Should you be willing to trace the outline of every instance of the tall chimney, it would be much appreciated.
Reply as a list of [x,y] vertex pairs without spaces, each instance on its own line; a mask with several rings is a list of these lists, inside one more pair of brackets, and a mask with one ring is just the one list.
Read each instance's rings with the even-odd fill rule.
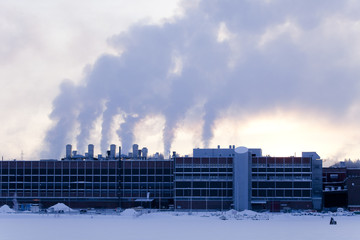
[[93,144],[89,144],[88,147],[88,157],[89,159],[93,159],[94,157],[94,145]]
[[71,159],[72,155],[71,152],[72,154],[72,145],[71,144],[67,144],[66,147],[66,159]]
[[133,144],[133,158],[136,159],[138,158],[138,144]]
[[116,153],[116,145],[115,144],[111,144],[110,147],[110,154],[109,158],[111,159],[115,159]]

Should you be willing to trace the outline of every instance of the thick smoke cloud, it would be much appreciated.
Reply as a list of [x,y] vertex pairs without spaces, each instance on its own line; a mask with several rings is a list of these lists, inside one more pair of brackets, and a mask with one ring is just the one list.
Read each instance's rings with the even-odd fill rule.
[[85,85],[75,86],[63,83],[60,94],[53,103],[54,109],[50,117],[56,121],[56,125],[49,131],[46,140],[54,154],[60,154],[58,149],[62,149],[76,123],[80,124],[80,131],[77,140],[79,150],[84,149],[97,119],[102,116],[101,148],[104,153],[108,145],[114,117],[122,113],[124,121],[118,128],[117,132],[125,151],[129,151],[134,138],[133,131],[135,126],[141,119],[154,114],[162,114],[166,120],[163,132],[164,153],[169,154],[175,135],[175,130],[184,118],[188,110],[199,102],[204,102],[203,111],[203,120],[202,139],[204,146],[208,146],[213,136],[214,124],[224,110],[231,107],[244,114],[250,115],[260,111],[275,109],[295,109],[322,113],[334,119],[345,116],[350,107],[358,101],[359,84],[360,28],[359,6],[352,1],[301,1],[297,2],[282,0],[264,1],[209,0],[200,2],[196,7],[192,6],[184,9],[185,15],[158,26],[140,24],[133,26],[128,32],[111,37],[109,42],[122,53],[118,56],[112,55],[103,55],[98,59],[85,79]]

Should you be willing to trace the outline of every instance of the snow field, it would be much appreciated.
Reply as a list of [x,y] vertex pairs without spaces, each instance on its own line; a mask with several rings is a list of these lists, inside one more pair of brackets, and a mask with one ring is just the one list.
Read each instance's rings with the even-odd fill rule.
[[225,221],[221,220],[218,213],[194,213],[190,215],[184,212],[176,213],[172,212],[144,214],[137,217],[133,215],[134,211],[130,210],[125,214],[115,215],[96,215],[86,214],[82,215],[54,214],[0,214],[0,240],[29,239],[45,240],[81,239],[92,240],[115,239],[138,240],[159,240],[164,239],[179,240],[202,239],[210,240],[215,239],[244,239],[248,240],[252,239],[301,240],[321,239],[332,240],[345,239],[350,240],[359,238],[359,230],[360,216],[341,216],[335,217],[338,225],[329,225],[330,216],[293,216],[289,214],[267,214],[270,220],[254,220],[250,218],[239,220],[230,217]]

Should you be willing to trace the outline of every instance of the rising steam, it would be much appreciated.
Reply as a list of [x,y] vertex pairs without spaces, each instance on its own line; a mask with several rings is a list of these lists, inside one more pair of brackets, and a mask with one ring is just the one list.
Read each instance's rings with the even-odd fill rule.
[[[125,151],[129,150],[134,138],[133,132],[136,124],[147,116],[162,114],[166,120],[163,132],[164,153],[169,154],[175,136],[174,131],[185,117],[187,111],[200,101],[204,102],[202,115],[204,123],[202,131],[202,139],[204,146],[208,146],[213,136],[214,123],[227,108],[231,107],[249,115],[259,111],[280,108],[318,111],[335,118],[344,116],[349,108],[358,100],[359,85],[360,29],[355,23],[359,22],[358,5],[350,1],[303,1],[297,4],[285,0],[263,1],[259,0],[249,1],[227,0],[223,1],[207,0],[201,2],[195,7],[184,8],[184,15],[161,25],[135,25],[125,33],[113,36],[109,41],[111,45],[123,52],[117,56],[113,55],[104,55],[99,57],[86,77],[85,85],[75,86],[68,82],[62,84],[60,94],[53,103],[53,111],[50,116],[56,125],[48,131],[46,139],[50,151],[60,157],[64,144],[70,141],[69,137],[76,123],[80,125],[80,132],[76,138],[79,150],[84,149],[97,118],[102,117],[101,146],[103,152],[107,147],[114,117],[122,114],[124,121],[118,128],[117,133]],[[353,51],[342,51],[350,45],[354,47]]]

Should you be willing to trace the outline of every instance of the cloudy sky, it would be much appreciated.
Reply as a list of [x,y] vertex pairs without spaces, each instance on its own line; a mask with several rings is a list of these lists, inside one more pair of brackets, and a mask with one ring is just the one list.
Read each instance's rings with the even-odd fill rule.
[[94,143],[96,152],[104,152],[110,143],[121,144],[125,151],[135,142],[142,146],[148,146],[150,153],[176,151],[182,154],[192,153],[192,147],[211,147],[232,145],[262,148],[264,154],[276,156],[300,155],[302,151],[315,151],[326,160],[325,165],[344,158],[359,159],[360,103],[360,3],[352,0],[302,1],[273,0],[177,1],[162,0],[144,1],[51,1],[37,0],[32,2],[3,0],[0,4],[0,75],[1,87],[0,154],[6,159],[20,159],[22,151],[24,159],[57,158],[64,154],[64,145],[70,143],[81,152],[85,151],[88,143]]

